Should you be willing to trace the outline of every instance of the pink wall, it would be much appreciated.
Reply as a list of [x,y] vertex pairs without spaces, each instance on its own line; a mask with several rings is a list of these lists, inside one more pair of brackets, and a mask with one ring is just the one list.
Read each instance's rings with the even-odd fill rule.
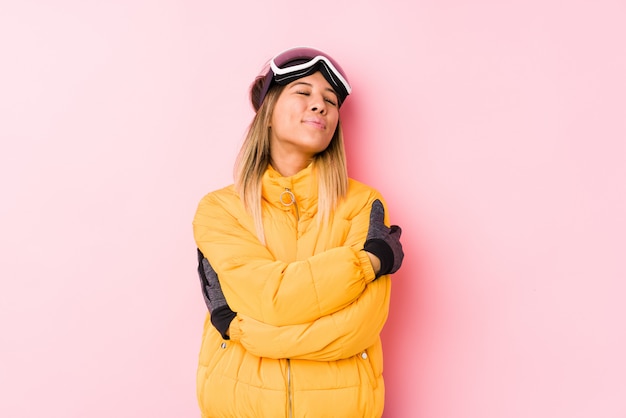
[[319,47],[336,56],[350,75],[355,92],[344,108],[351,176],[380,188],[390,204],[392,220],[403,226],[407,263],[395,278],[392,308],[385,334],[387,397],[386,417],[463,418],[569,417],[626,417],[626,335],[624,299],[626,292],[626,52],[623,1],[410,1],[228,2],[119,0],[102,2],[32,0],[0,4],[0,279],[0,417],[196,417],[195,369],[204,309],[197,281],[190,219],[202,194],[230,182],[233,160],[251,113],[245,93],[260,64],[276,51],[299,43]]

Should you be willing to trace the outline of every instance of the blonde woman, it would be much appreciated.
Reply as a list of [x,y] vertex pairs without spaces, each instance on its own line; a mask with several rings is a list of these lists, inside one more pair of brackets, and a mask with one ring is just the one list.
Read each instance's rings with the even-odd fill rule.
[[197,394],[203,418],[290,417],[382,417],[384,402],[383,364],[380,334],[388,314],[391,274],[400,268],[403,258],[399,226],[388,227],[382,196],[372,188],[348,178],[339,109],[351,91],[346,75],[336,61],[324,52],[309,48],[293,48],[275,56],[266,71],[252,84],[250,98],[256,112],[236,163],[235,184],[208,194],[200,202],[192,225],[198,249],[198,270],[208,311],[202,340],[197,377]]

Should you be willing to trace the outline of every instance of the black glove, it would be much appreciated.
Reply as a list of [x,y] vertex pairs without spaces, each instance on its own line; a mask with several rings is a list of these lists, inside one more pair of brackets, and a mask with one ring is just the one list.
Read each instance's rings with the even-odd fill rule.
[[201,251],[197,248],[198,258],[198,272],[200,279],[204,299],[211,316],[211,321],[213,325],[220,333],[224,339],[230,339],[226,332],[228,331],[230,324],[237,314],[231,310],[227,303],[223,293],[216,273]]
[[364,246],[364,250],[373,254],[380,260],[381,266],[377,276],[395,273],[401,266],[404,256],[401,243],[400,244],[401,228],[395,224],[388,228],[384,222],[384,208],[381,201],[377,199],[372,204],[370,216],[370,223],[366,240]]

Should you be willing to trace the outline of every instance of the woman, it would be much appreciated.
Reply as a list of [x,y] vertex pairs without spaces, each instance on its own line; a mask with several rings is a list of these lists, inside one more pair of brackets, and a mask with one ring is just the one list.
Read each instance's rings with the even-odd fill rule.
[[256,112],[237,160],[234,184],[206,195],[199,204],[193,223],[203,292],[209,311],[204,327],[197,379],[197,393],[203,417],[381,417],[383,409],[384,395],[380,333],[387,318],[390,292],[390,275],[399,269],[403,258],[399,226],[388,227],[381,195],[375,190],[347,177],[342,131],[339,121],[339,109],[352,90],[341,67],[328,54],[309,48],[293,48],[272,58],[269,69],[251,86],[251,101]]

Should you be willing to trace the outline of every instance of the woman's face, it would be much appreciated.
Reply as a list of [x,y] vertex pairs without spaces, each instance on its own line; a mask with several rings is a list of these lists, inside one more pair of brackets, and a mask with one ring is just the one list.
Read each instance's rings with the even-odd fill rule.
[[283,157],[304,157],[308,159],[327,148],[331,141],[337,126],[339,118],[338,100],[335,91],[319,71],[309,76],[296,80],[285,87],[278,98],[272,114],[270,128],[270,148],[273,159]]

